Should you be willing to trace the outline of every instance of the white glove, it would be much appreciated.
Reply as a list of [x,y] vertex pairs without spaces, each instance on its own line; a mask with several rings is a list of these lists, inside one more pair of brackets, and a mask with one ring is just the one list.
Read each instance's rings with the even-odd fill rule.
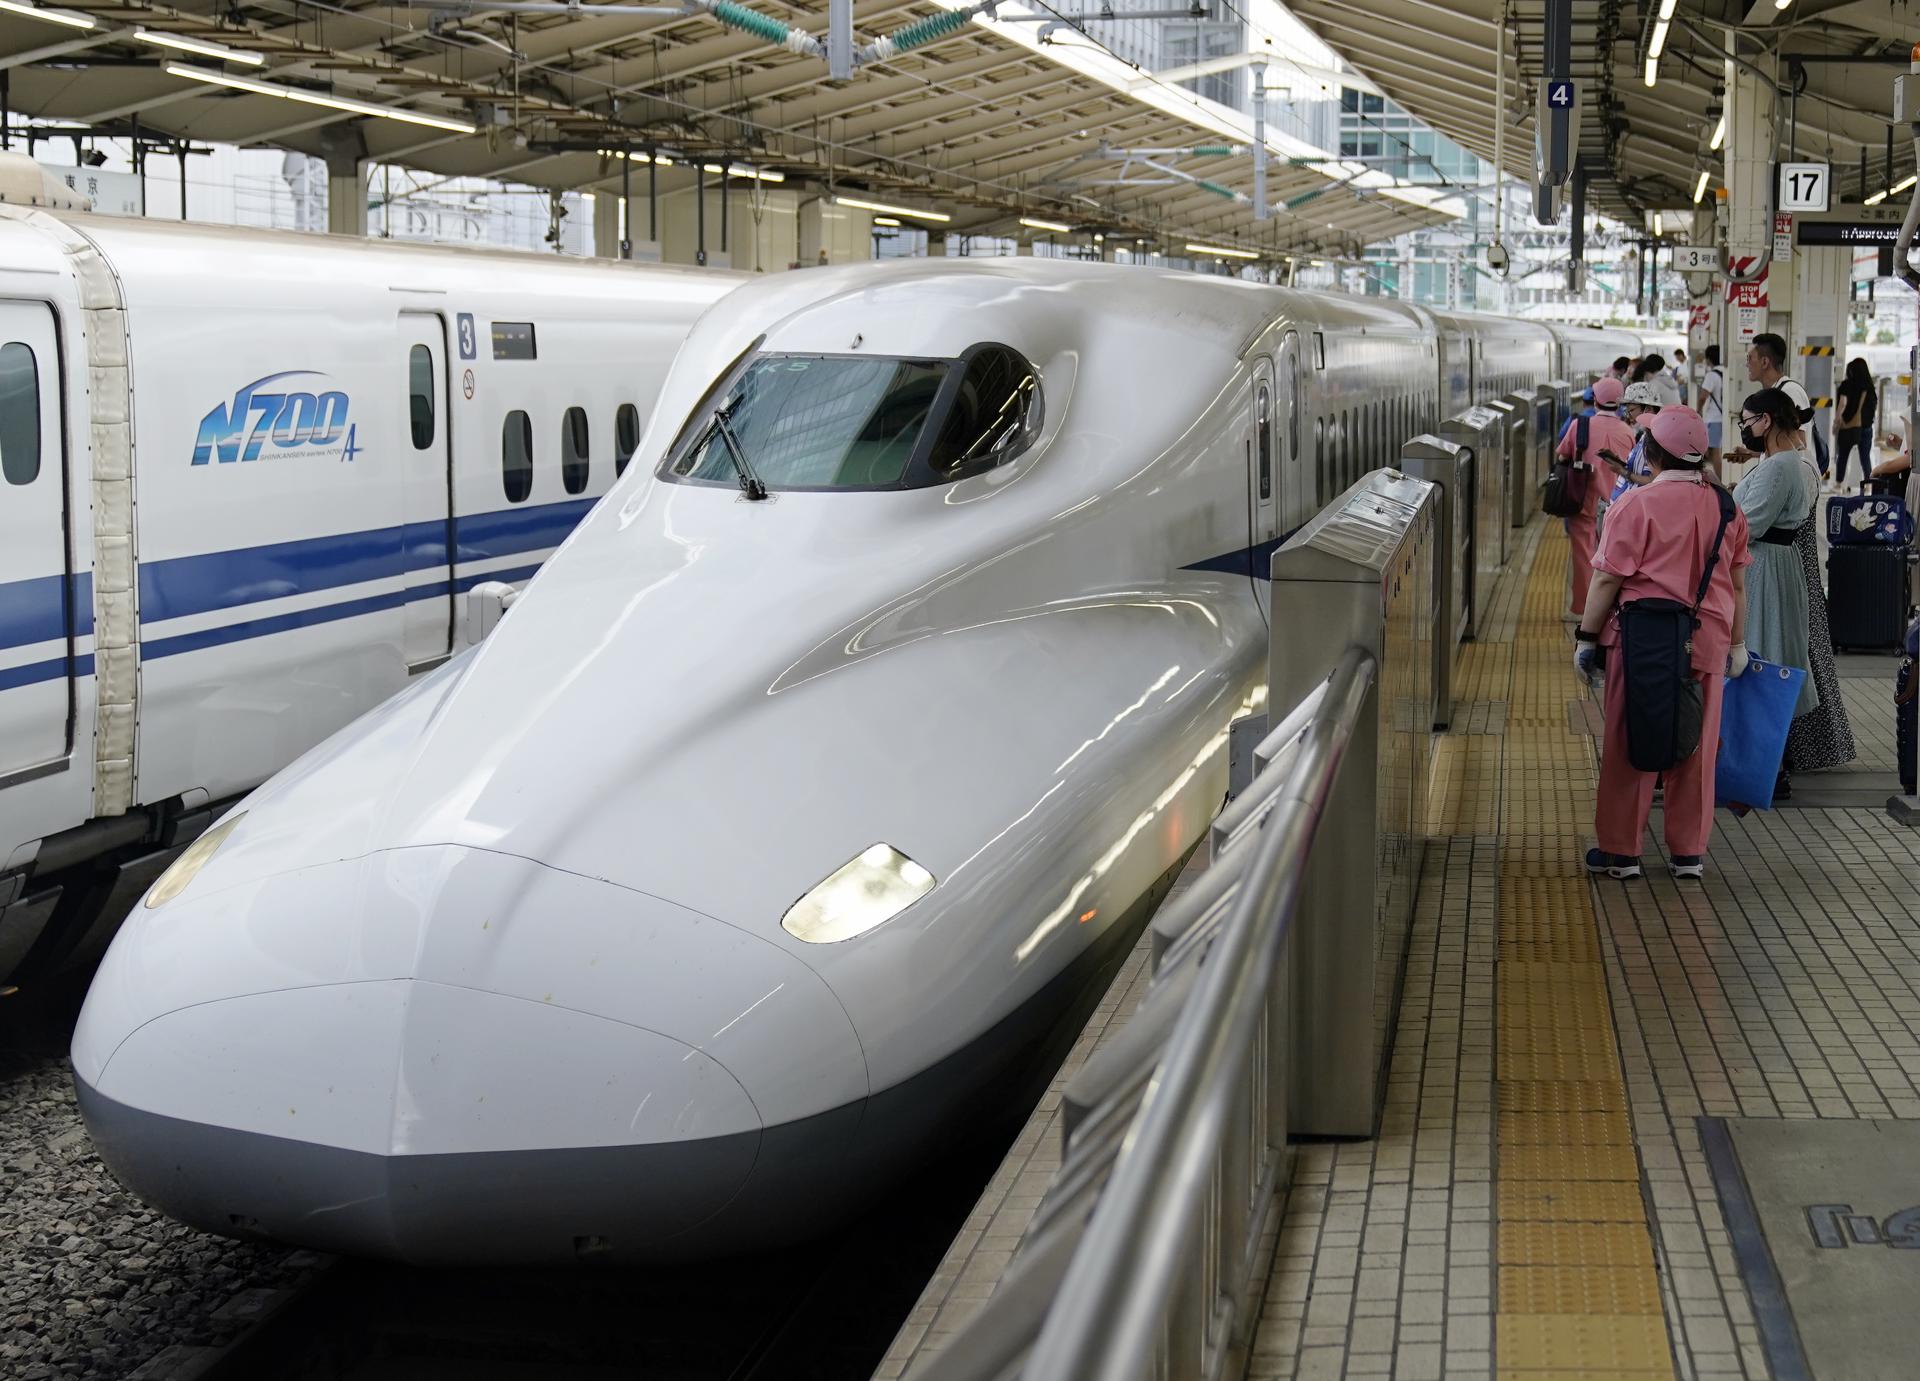
[[1597,690],[1602,683],[1603,677],[1600,665],[1601,647],[1595,642],[1575,642],[1573,665],[1576,676],[1589,690]]
[[1730,680],[1740,677],[1747,669],[1751,659],[1744,642],[1737,642],[1731,645],[1728,656],[1726,675]]

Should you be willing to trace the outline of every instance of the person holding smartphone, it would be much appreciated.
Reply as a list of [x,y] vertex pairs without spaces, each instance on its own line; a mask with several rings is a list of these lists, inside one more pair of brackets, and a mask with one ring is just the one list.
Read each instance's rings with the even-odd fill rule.
[[1572,462],[1576,471],[1584,474],[1585,486],[1581,512],[1563,520],[1572,550],[1570,558],[1570,612],[1565,617],[1576,622],[1585,612],[1587,592],[1592,580],[1591,558],[1598,538],[1598,514],[1601,497],[1607,490],[1601,474],[1611,475],[1612,470],[1603,470],[1605,452],[1619,454],[1632,449],[1632,433],[1613,411],[1624,392],[1618,380],[1602,376],[1590,389],[1598,413],[1590,417],[1576,417],[1559,441],[1555,455]]

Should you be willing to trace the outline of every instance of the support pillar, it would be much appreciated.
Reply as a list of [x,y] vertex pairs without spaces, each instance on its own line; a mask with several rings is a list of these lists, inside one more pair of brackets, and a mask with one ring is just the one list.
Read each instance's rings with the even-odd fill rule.
[[365,160],[336,160],[328,159],[327,229],[329,233],[365,236],[368,230],[368,166]]
[[620,224],[621,202],[617,194],[607,191],[592,194],[592,244],[595,257],[616,258],[620,256]]
[[928,233],[926,253],[930,257],[946,257],[948,253],[948,246],[947,237],[944,233],[936,232]]
[[[1773,167],[1776,150],[1776,96],[1772,84],[1755,76],[1750,70],[1729,60],[1725,65],[1727,131],[1723,177],[1728,194],[1727,245],[1730,271],[1738,260],[1752,255],[1766,260],[1772,249]],[[1728,372],[1729,397],[1739,397],[1744,377],[1742,363],[1750,335],[1780,328],[1770,319],[1780,279],[1785,279],[1790,307],[1791,275],[1783,264],[1779,273],[1768,271],[1766,308],[1747,312],[1744,331],[1740,309],[1724,311],[1725,331],[1720,344]]]

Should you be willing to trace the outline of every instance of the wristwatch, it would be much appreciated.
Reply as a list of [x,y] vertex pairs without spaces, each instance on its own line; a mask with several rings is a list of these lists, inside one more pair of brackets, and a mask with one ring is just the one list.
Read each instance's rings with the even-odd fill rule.
[[1598,643],[1600,639],[1598,634],[1589,632],[1583,628],[1577,627],[1574,632],[1575,641],[1581,643]]

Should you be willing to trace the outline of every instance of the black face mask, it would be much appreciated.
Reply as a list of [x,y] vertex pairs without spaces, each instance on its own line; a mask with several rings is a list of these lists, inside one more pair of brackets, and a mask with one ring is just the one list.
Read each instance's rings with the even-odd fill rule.
[[1741,436],[1743,446],[1747,449],[1753,451],[1763,451],[1767,433],[1752,431],[1742,427]]

